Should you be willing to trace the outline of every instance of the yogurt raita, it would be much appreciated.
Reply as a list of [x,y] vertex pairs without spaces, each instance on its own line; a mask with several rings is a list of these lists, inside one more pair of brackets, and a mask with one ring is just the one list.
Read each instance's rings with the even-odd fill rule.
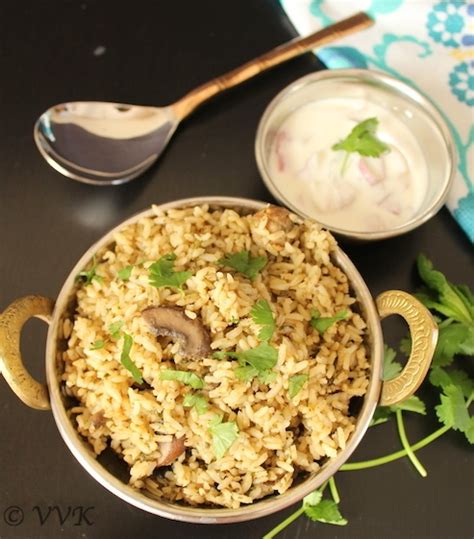
[[[335,97],[311,102],[295,110],[283,121],[275,135],[270,154],[270,173],[276,187],[289,202],[323,224],[348,231],[366,232],[387,230],[402,225],[411,219],[422,204],[427,190],[428,172],[424,156],[420,146],[408,127],[395,112],[363,98]],[[355,152],[348,153],[341,150],[334,150],[333,146],[348,136],[355,126],[371,118],[377,119],[376,137],[386,145],[387,149],[378,157],[368,157]]]

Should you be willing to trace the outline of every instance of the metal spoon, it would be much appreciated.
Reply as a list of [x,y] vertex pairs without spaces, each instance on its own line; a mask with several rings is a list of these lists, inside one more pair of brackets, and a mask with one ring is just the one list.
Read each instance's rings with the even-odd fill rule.
[[137,177],[150,167],[163,151],[180,122],[204,102],[221,92],[239,84],[272,67],[314,48],[370,26],[374,23],[369,16],[361,12],[303,38],[294,39],[231,71],[198,87],[173,104],[161,108],[102,102],[72,102],[54,106],[41,115],[34,127],[34,139],[42,155],[51,166],[67,177],[86,183],[98,185],[114,185],[124,183]]

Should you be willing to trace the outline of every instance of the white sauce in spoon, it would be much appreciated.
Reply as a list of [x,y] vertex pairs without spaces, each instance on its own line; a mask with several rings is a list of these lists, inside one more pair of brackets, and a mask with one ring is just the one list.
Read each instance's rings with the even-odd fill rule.
[[[312,102],[297,109],[286,118],[275,135],[270,152],[270,174],[277,188],[289,202],[323,224],[351,231],[363,232],[387,230],[404,224],[413,216],[424,200],[428,183],[428,170],[422,150],[414,136],[396,113],[364,99],[336,97]],[[357,124],[373,116],[379,121],[375,136],[388,145],[390,150],[379,157],[364,157],[357,153],[350,153],[343,171],[343,163],[347,152],[331,150],[334,144],[346,138]]]

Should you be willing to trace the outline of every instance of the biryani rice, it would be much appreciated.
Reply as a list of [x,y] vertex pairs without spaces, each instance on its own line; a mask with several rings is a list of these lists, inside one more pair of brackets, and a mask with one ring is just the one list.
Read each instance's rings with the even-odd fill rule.
[[[331,262],[336,243],[331,234],[314,223],[269,209],[245,216],[231,209],[212,209],[203,205],[184,209],[154,210],[154,216],[142,218],[114,234],[114,243],[96,254],[98,279],[78,286],[76,311],[72,320],[65,320],[63,331],[69,342],[64,355],[63,388],[78,403],[68,411],[80,434],[88,440],[97,456],[109,446],[130,466],[130,485],[160,499],[235,508],[271,494],[285,492],[300,472],[315,472],[326,459],[335,457],[345,446],[355,427],[355,418],[349,412],[350,398],[363,396],[368,386],[370,367],[366,343],[366,324],[358,312],[345,274]],[[149,306],[181,306],[189,318],[198,318],[210,334],[212,350],[242,351],[257,347],[260,327],[250,317],[251,308],[262,298],[271,304],[277,327],[270,344],[278,350],[275,380],[265,386],[256,377],[250,383],[235,378],[235,359],[190,359],[183,356],[178,342],[153,335],[140,313]],[[194,408],[184,408],[182,399],[192,389],[176,381],[160,380],[160,370],[172,368],[193,372],[204,380],[203,394],[208,400],[208,411],[200,416]],[[149,284],[149,265],[168,253],[176,253],[175,270],[192,272],[182,292],[169,287],[157,288]],[[252,256],[266,256],[269,262],[254,280],[217,263],[224,255],[244,250],[250,251]],[[222,458],[215,457],[209,423],[216,414],[223,414],[225,421],[236,422],[240,434]],[[122,330],[134,338],[130,355],[147,384],[139,387],[121,363],[122,340],[110,337],[109,326],[122,321]],[[186,449],[169,467],[157,468],[163,443],[184,436]],[[350,315],[320,334],[310,326],[311,310],[316,309],[324,316],[331,316],[345,308]],[[304,373],[310,377],[294,398],[288,396],[289,377]],[[133,264],[129,280],[118,279],[118,271]],[[103,348],[93,350],[96,341],[104,341]]]

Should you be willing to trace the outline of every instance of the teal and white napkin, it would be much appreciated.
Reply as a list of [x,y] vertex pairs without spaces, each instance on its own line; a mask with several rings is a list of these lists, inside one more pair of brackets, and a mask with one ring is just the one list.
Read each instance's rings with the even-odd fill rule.
[[340,40],[333,46],[320,49],[317,54],[328,68],[342,68],[355,67],[382,70],[404,81],[424,93],[438,106],[452,132],[458,153],[458,171],[447,201],[447,206],[456,220],[474,243],[474,3],[464,0],[439,1],[431,0],[279,0],[298,33],[304,35],[351,15],[360,10],[368,12],[376,21],[375,25],[367,30]]

